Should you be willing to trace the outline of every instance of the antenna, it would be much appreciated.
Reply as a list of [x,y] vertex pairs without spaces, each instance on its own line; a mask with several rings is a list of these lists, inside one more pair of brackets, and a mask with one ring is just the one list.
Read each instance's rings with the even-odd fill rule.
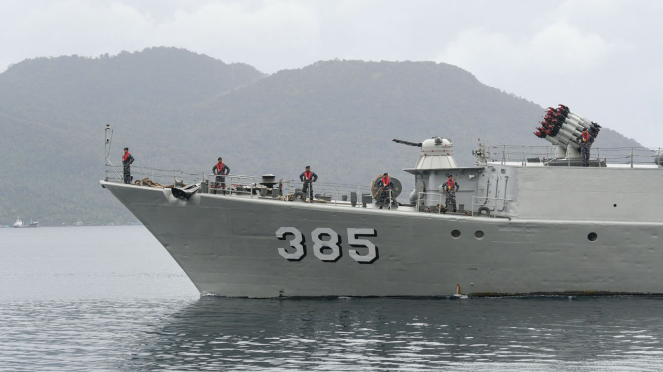
[[111,144],[112,146],[113,129],[110,128],[110,124],[106,124],[105,133],[105,152],[104,157],[105,155],[104,174],[104,180],[107,181],[109,180],[108,174],[109,172],[109,167],[114,170],[118,177],[122,178],[117,171],[113,165],[109,158],[110,156]]

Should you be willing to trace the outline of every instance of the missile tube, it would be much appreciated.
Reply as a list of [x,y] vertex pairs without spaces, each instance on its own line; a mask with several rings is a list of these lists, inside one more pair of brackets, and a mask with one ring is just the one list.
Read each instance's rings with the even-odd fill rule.
[[534,133],[537,137],[545,139],[552,144],[566,150],[568,154],[576,154],[579,147],[578,139],[580,138],[584,129],[587,129],[592,137],[596,138],[602,127],[598,124],[570,111],[567,106],[560,104],[557,108],[549,107],[546,112],[540,125]]

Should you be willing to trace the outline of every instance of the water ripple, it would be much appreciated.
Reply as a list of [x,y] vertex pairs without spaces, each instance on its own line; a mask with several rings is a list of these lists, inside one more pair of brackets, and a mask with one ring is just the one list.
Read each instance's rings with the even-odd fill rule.
[[23,301],[3,303],[0,307],[0,369],[17,371],[40,370],[172,370],[289,371],[296,370],[341,371],[507,370],[550,371],[661,370],[663,351],[662,298],[619,298],[555,299],[480,299],[460,300],[432,299],[421,300],[387,299],[254,300],[217,298],[153,300]]

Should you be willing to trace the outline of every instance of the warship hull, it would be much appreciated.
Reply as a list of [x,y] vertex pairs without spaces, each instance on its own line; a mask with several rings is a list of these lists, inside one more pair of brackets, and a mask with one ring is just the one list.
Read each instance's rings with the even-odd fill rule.
[[[172,197],[170,189],[160,189],[102,181],[102,185],[133,213],[169,252],[202,294],[260,298],[300,296],[446,296],[457,293],[457,284],[464,295],[578,294],[663,294],[663,251],[659,237],[663,234],[663,222],[638,222],[592,219],[491,218],[451,214],[422,213],[404,210],[379,210],[373,206],[368,207],[295,202],[198,193],[186,202]],[[521,182],[520,189],[524,189],[527,183]]]

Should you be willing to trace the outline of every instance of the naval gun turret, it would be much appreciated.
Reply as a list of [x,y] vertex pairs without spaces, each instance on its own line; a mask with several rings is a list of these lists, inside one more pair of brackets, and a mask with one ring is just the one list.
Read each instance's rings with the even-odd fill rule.
[[418,196],[423,203],[418,203],[431,208],[443,203],[442,186],[450,174],[457,176],[461,171],[456,162],[453,156],[453,143],[448,139],[440,137],[433,137],[418,143],[394,139],[393,142],[421,148],[421,151],[414,169],[405,169],[405,171],[415,175],[415,189],[410,196],[410,201],[412,204],[417,203]]
[[453,144],[449,139],[438,137],[434,137],[419,143],[410,142],[396,139],[393,139],[394,142],[412,146],[421,147],[421,152],[417,162],[416,169],[428,169],[451,168],[457,168],[458,166],[453,156]]

